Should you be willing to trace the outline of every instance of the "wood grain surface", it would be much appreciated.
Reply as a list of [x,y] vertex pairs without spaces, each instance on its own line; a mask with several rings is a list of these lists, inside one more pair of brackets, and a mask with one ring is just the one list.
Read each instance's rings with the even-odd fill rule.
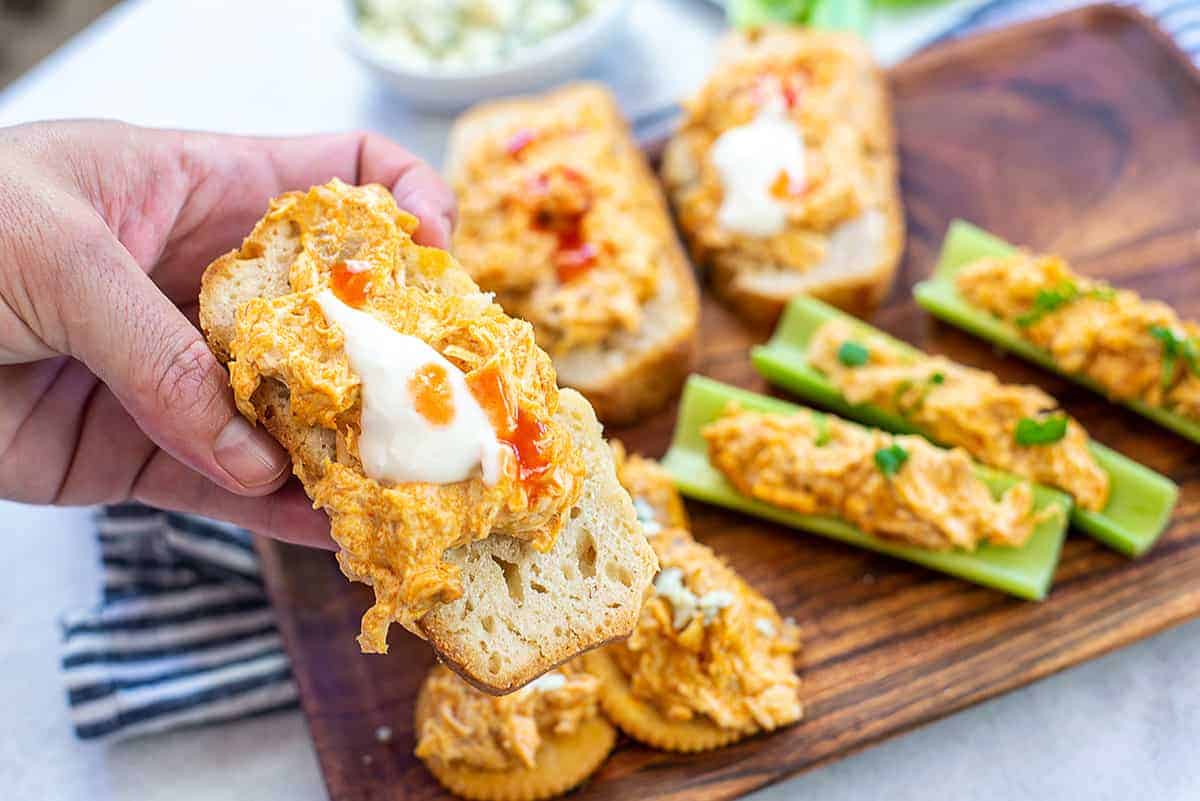
[[[732,797],[851,752],[1123,645],[1200,614],[1200,449],[1059,378],[997,353],[978,340],[934,321],[913,304],[910,287],[931,269],[947,222],[961,215],[1012,241],[1063,252],[1083,271],[1173,302],[1189,318],[1200,312],[1200,79],[1168,39],[1133,12],[1101,6],[939,47],[899,66],[892,73],[910,237],[898,285],[872,322],[920,347],[994,370],[1005,380],[1038,383],[1059,398],[1095,438],[1176,479],[1184,487],[1173,524],[1153,552],[1131,562],[1074,532],[1067,543],[1051,596],[1042,605],[1024,602],[922,569],[717,509],[690,504],[696,532],[802,626],[803,723],[708,755],[676,757],[625,742],[575,798],[710,801]],[[413,756],[412,701],[432,655],[425,646],[395,627],[389,657],[359,655],[354,639],[369,593],[346,583],[328,554],[264,543],[265,568],[331,798],[335,801],[435,799],[444,795]],[[747,362],[747,347],[766,338],[706,299],[700,372],[763,392],[766,388]],[[674,421],[669,410],[634,429],[611,432],[642,453],[662,454]],[[379,726],[391,727],[391,739],[376,737]]]

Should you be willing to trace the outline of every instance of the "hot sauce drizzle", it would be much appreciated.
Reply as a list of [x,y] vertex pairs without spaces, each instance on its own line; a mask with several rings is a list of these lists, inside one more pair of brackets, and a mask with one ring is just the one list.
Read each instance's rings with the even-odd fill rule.
[[800,105],[805,89],[805,85],[810,79],[810,75],[807,70],[800,70],[783,76],[773,75],[763,76],[752,89],[757,102],[760,106],[770,98],[775,97],[781,98],[786,109],[791,110],[796,109]]
[[365,304],[367,289],[371,282],[371,271],[354,271],[342,260],[333,265],[332,271],[331,288],[335,296],[345,304],[354,308],[360,308]]
[[568,283],[582,276],[595,265],[598,253],[596,246],[585,239],[582,228],[584,217],[591,208],[591,191],[585,176],[570,167],[560,165],[533,176],[529,185],[530,194],[539,205],[534,218],[534,228],[556,234],[558,242],[554,257],[557,278],[560,283]]
[[518,158],[537,138],[537,133],[532,129],[525,128],[517,131],[511,136],[506,145],[506,151],[508,155],[514,158]]
[[540,490],[540,482],[550,466],[550,461],[541,444],[546,432],[545,424],[523,409],[517,408],[515,412],[507,397],[499,371],[494,367],[485,367],[468,375],[466,381],[473,395],[487,414],[499,441],[509,448],[515,456],[518,470],[518,479],[532,500]]
[[583,239],[578,229],[565,233],[559,233],[558,247],[555,257],[556,274],[560,283],[568,283],[584,274],[595,265],[597,253],[595,245]]
[[542,451],[540,444],[545,435],[546,429],[545,425],[523,409],[519,409],[515,426],[504,435],[499,437],[500,441],[512,449],[517,459],[520,481],[525,484],[530,497],[536,496],[540,487],[540,480],[550,467],[548,456]]
[[437,426],[445,426],[453,421],[455,413],[452,391],[445,368],[438,363],[427,363],[413,373],[408,382],[408,390],[412,397],[416,411],[431,424]]

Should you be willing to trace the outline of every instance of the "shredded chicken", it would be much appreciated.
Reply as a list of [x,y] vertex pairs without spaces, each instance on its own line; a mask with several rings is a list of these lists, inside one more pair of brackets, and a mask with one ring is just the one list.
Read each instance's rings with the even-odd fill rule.
[[614,440],[610,442],[613,453],[619,482],[630,494],[634,501],[639,518],[649,534],[653,535],[663,528],[690,528],[689,520],[682,500],[669,474],[656,461],[636,455],[627,454],[621,441]]
[[[784,270],[805,271],[825,260],[830,234],[837,226],[883,205],[882,189],[889,184],[876,178],[885,167],[888,144],[887,121],[870,110],[882,101],[867,96],[871,89],[863,74],[864,62],[870,70],[870,60],[849,40],[835,34],[797,36],[791,32],[768,30],[744,34],[732,40],[714,76],[685,106],[685,118],[676,136],[700,172],[694,176],[679,163],[668,164],[665,174],[674,191],[680,223],[704,258],[728,250],[758,264],[773,264]],[[724,195],[720,174],[708,155],[722,133],[752,121],[766,104],[781,101],[803,136],[805,147],[805,180],[797,192],[781,185],[773,194],[786,208],[788,226],[775,235],[759,237],[726,230],[717,219]]]
[[[810,365],[825,374],[851,404],[868,404],[912,421],[940,443],[961,447],[980,462],[1071,493],[1080,507],[1091,510],[1103,509],[1108,499],[1109,477],[1092,456],[1086,431],[1059,409],[1056,400],[1035,386],[1003,384],[993,374],[961,365],[946,358],[905,352],[879,337],[862,335],[846,320],[836,319],[821,325],[806,351]],[[1040,421],[1059,416],[1067,423],[1059,440],[1042,444],[1020,444],[1016,432],[1022,420]],[[847,364],[843,353],[848,346],[862,348],[866,362]]]
[[976,476],[973,465],[963,449],[943,450],[916,436],[897,436],[843,422],[834,417],[809,413],[773,414],[744,411],[732,403],[720,418],[703,429],[711,461],[742,494],[804,514],[840,518],[869,534],[932,550],[962,549],[972,551],[982,542],[1018,548],[1028,540],[1040,519],[1034,508],[1030,484],[1016,483],[996,501],[985,483]]
[[[798,683],[794,663],[800,637],[793,623],[781,619],[772,604],[751,588],[707,547],[694,541],[684,529],[665,529],[650,539],[663,569],[655,583],[660,590],[645,603],[636,629],[627,641],[611,646],[610,653],[630,683],[632,694],[654,705],[666,718],[684,721],[702,715],[724,729],[768,731],[798,720],[802,712],[797,693]],[[677,585],[668,593],[665,578]]]
[[[257,415],[252,398],[267,379],[285,384],[296,424],[336,432],[336,452],[315,470],[296,457],[294,467],[315,505],[328,511],[344,574],[374,586],[376,602],[363,618],[361,641],[364,650],[385,652],[388,624],[415,620],[435,605],[461,597],[459,569],[443,560],[443,552],[498,532],[529,541],[538,549],[550,548],[581,491],[584,468],[582,457],[563,425],[553,419],[559,403],[554,371],[547,356],[536,346],[529,324],[510,318],[462,272],[446,253],[411,242],[417,220],[398,208],[384,187],[349,187],[336,180],[327,185],[278,197],[243,246],[242,256],[251,259],[281,222],[300,239],[285,295],[250,300],[239,307],[229,369],[238,407],[252,421]],[[330,285],[335,264],[353,259],[366,289],[359,307],[401,333],[421,338],[461,370],[499,433],[532,420],[536,451],[548,468],[530,477],[516,448],[504,451],[501,480],[488,487],[479,476],[451,484],[382,484],[364,475],[358,452],[361,410],[360,383],[344,351],[341,330],[326,320],[315,297]],[[294,452],[306,434],[300,432],[289,446]]]
[[652,178],[607,95],[591,87],[575,87],[548,96],[544,103],[501,125],[494,125],[471,140],[453,177],[460,203],[454,251],[485,290],[495,291],[506,310],[533,323],[541,345],[555,354],[577,346],[601,343],[616,332],[638,330],[646,301],[654,294],[674,237]]
[[499,771],[516,766],[535,767],[539,747],[547,738],[574,733],[581,724],[598,714],[599,680],[567,664],[516,692],[503,696],[491,696],[471,687],[443,666],[436,666],[428,679],[424,690],[430,713],[420,724],[417,736],[416,757],[460,764],[477,769]]
[[1060,257],[1019,252],[1008,258],[980,260],[963,268],[956,279],[957,289],[969,302],[1012,324],[1023,338],[1048,351],[1061,369],[1089,378],[1111,397],[1120,400],[1136,400],[1170,410],[1194,420],[1200,420],[1200,323],[1182,320],[1169,306],[1079,275]]

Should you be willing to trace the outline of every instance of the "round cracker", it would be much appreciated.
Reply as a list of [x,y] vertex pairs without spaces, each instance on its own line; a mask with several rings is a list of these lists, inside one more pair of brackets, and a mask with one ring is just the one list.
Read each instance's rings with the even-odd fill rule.
[[687,753],[706,751],[725,746],[755,733],[756,728],[734,729],[721,728],[709,718],[699,715],[685,721],[672,720],[665,717],[652,705],[634,696],[627,678],[610,655],[602,649],[589,652],[582,657],[585,669],[601,681],[600,703],[607,716],[629,737],[660,750]]
[[[520,764],[503,771],[477,769],[460,763],[449,764],[433,759],[422,760],[430,772],[447,790],[469,801],[541,801],[564,793],[580,784],[598,769],[611,751],[616,741],[616,729],[606,720],[598,716],[583,722],[575,732],[565,735],[550,735],[544,738],[536,754],[536,764],[531,769]],[[426,683],[418,696],[415,712],[415,730],[419,733],[423,722],[431,713]]]

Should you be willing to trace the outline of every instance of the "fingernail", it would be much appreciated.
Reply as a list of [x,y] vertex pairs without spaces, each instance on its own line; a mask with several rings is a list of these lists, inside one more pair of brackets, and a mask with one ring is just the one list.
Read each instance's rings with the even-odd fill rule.
[[242,417],[234,415],[223,429],[214,442],[214,457],[218,464],[237,482],[248,489],[258,488],[272,483],[278,479],[289,466],[286,455],[279,445],[264,432],[256,429]]

